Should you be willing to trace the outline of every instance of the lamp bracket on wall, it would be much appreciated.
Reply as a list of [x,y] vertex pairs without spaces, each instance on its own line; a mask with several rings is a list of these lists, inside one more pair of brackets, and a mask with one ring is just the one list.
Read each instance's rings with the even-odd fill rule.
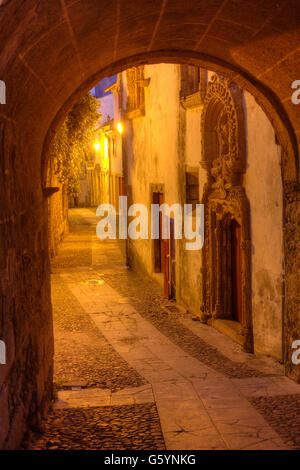
[[59,191],[60,188],[58,187],[45,187],[47,188],[43,188],[43,195],[46,199],[47,198],[51,196],[55,193]]

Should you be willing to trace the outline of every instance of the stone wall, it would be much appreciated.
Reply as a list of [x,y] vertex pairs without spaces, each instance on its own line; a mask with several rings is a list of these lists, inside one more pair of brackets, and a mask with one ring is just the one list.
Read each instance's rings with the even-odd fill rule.
[[40,168],[33,166],[29,168],[25,153],[21,152],[21,142],[11,123],[0,121],[1,147],[0,200],[6,204],[1,203],[0,210],[0,337],[6,344],[7,352],[6,365],[0,365],[0,449],[17,449],[31,426],[38,424],[42,415],[46,412],[52,396],[53,341],[50,290],[48,245],[47,238],[47,201],[43,196],[41,185],[37,184],[40,177]]
[[292,347],[293,342],[300,339],[300,321],[299,304],[300,302],[298,285],[300,277],[299,275],[300,257],[300,204],[299,195],[300,187],[292,184],[286,187],[287,196],[285,200],[284,217],[284,256],[285,274],[284,293],[285,297],[284,310],[284,357],[286,369],[286,373],[292,378],[296,380],[300,383],[300,366],[291,362],[292,355],[295,350]]

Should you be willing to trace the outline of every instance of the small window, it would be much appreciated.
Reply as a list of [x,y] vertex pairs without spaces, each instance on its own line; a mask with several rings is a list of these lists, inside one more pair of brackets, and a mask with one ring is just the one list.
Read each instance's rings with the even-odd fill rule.
[[197,203],[199,203],[199,176],[197,172],[186,172],[186,203],[188,204],[192,204],[193,206],[193,210],[194,210]]
[[145,108],[144,87],[140,86],[140,82],[144,79],[144,66],[138,66],[127,69],[126,73],[128,94],[127,97],[126,110],[128,119],[133,119],[133,118],[141,116],[145,114]]
[[180,96],[181,104],[184,109],[196,108],[202,105],[205,98],[208,79],[208,74],[207,70],[199,67],[185,65],[181,65],[181,83]]
[[200,85],[200,68],[198,67],[186,65],[182,65],[181,68],[181,97],[185,97],[189,95],[193,94],[199,91]]

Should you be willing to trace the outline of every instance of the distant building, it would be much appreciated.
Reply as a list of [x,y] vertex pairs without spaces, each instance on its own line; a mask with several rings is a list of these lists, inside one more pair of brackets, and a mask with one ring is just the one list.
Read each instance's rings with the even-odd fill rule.
[[101,115],[97,129],[95,131],[95,137],[90,154],[91,158],[86,164],[81,177],[81,192],[74,204],[80,206],[97,206],[102,203],[111,203],[117,205],[118,197],[124,193],[122,154],[122,137],[118,130],[118,122],[121,121],[120,97],[120,77],[116,76],[104,79],[90,92],[99,100],[99,111]]

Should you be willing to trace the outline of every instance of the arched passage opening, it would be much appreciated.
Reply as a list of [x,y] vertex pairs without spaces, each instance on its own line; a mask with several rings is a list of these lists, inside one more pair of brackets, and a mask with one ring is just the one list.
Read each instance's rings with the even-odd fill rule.
[[[299,323],[297,319],[297,265],[299,235],[297,225],[299,185],[298,174],[299,110],[290,100],[292,81],[298,78],[296,74],[299,66],[297,1],[278,1],[270,8],[258,2],[244,2],[217,1],[212,7],[211,2],[191,2],[188,7],[179,2],[140,2],[136,4],[116,1],[113,8],[109,4],[105,10],[102,2],[79,2],[58,1],[41,4],[33,1],[22,2],[12,0],[5,3],[0,12],[2,51],[0,59],[1,79],[5,81],[7,90],[7,105],[1,105],[2,164],[1,183],[1,244],[3,251],[1,262],[2,317],[4,322],[3,332],[8,348],[8,362],[1,372],[2,382],[7,384],[3,408],[8,411],[8,397],[17,394],[25,406],[6,419],[4,440],[12,448],[21,438],[25,429],[25,417],[32,415],[33,422],[41,409],[48,404],[51,391],[52,349],[51,316],[49,292],[49,268],[47,254],[45,200],[43,194],[47,152],[52,137],[72,103],[101,78],[132,66],[145,63],[174,62],[203,66],[222,74],[253,94],[274,125],[283,150],[283,167],[285,238],[285,274],[286,288],[284,305],[286,328],[285,360],[289,360],[292,341],[299,332]],[[20,390],[25,390],[29,381],[32,385],[22,399]],[[110,34],[113,40],[106,41]]]

